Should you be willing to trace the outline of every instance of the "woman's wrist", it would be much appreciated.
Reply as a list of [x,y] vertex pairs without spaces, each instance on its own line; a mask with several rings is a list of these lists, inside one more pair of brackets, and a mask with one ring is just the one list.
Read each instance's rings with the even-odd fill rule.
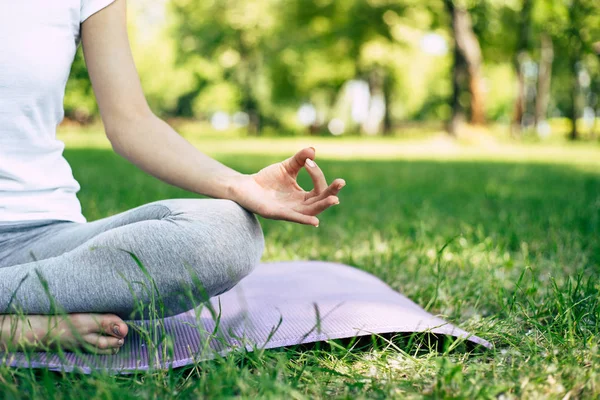
[[241,196],[241,190],[244,180],[250,179],[250,176],[245,174],[240,173],[236,173],[226,177],[222,181],[224,185],[225,193],[224,198],[239,203]]

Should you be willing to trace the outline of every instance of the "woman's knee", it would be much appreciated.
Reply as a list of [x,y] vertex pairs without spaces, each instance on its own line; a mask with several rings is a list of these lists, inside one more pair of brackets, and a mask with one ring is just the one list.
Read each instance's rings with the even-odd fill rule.
[[182,200],[178,200],[180,207],[173,218],[185,221],[194,226],[203,233],[208,233],[215,236],[221,237],[223,240],[222,244],[226,243],[228,238],[235,239],[240,239],[237,243],[240,247],[242,251],[246,251],[252,254],[259,259],[264,249],[264,239],[262,229],[258,220],[253,214],[231,200],[215,199],[186,199]]
[[[261,226],[255,215],[243,208],[235,202],[228,200],[213,200],[210,209],[210,233],[211,237],[209,250],[218,261],[217,262],[227,267],[228,275],[236,283],[251,272],[261,259],[264,249],[264,239]],[[205,222],[205,221],[197,221],[200,230]]]
[[178,225],[192,225],[199,229],[202,237],[207,233],[229,235],[233,237],[241,235],[248,241],[249,250],[253,253],[260,253],[259,258],[264,248],[264,238],[260,224],[253,214],[231,200],[217,199],[174,199],[155,202],[170,210],[163,219],[171,220]]
[[261,258],[264,248],[264,240],[262,230],[256,217],[233,201],[225,200],[199,200],[185,199],[165,203],[173,211],[170,217],[175,223],[176,234],[184,244],[177,252],[188,269],[189,279],[187,279],[198,296],[214,297],[232,288],[255,268]]

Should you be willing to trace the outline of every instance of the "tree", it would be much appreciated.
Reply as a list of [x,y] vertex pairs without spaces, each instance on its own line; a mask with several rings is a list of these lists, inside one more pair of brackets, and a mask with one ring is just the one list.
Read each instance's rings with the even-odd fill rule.
[[[595,114],[594,124],[592,128],[591,136],[594,140],[598,135],[597,129],[598,127],[598,120],[600,117],[600,71],[597,72],[595,76],[593,90],[594,88],[594,104],[592,104]],[[593,50],[596,56],[596,62],[600,70],[600,41],[593,43]]]
[[517,94],[515,102],[512,127],[513,133],[519,133],[521,127],[526,104],[526,86],[523,68],[523,63],[525,59],[529,58],[530,43],[531,39],[532,11],[534,0],[523,0],[521,12],[519,16],[517,31],[518,32],[517,47],[513,59],[513,65],[517,79]]
[[482,67],[483,59],[479,41],[473,30],[472,20],[467,9],[453,0],[443,0],[449,17],[452,35],[454,39],[453,64],[452,71],[453,93],[451,102],[452,110],[452,115],[448,125],[449,134],[456,134],[457,125],[462,117],[463,112],[460,99],[462,90],[466,87],[470,95],[470,119],[473,124],[485,124],[485,108]]
[[573,140],[580,138],[580,132],[577,122],[582,114],[582,108],[585,101],[580,84],[581,73],[594,75],[594,66],[589,62],[596,57],[589,57],[593,52],[593,43],[600,33],[600,3],[595,0],[573,0],[568,3],[562,0],[548,0],[536,3],[536,31],[542,35],[548,35],[545,45],[546,57],[550,58],[554,51],[562,57],[555,57],[552,67],[552,85],[551,92],[552,102],[571,120],[571,127],[568,137]]
[[550,98],[552,68],[554,57],[554,49],[552,40],[549,34],[543,32],[540,37],[540,58],[538,72],[538,79],[535,114],[535,122],[536,126],[547,119],[547,115]]
[[192,2],[183,0],[174,0],[171,5],[177,20],[174,31],[177,39],[180,62],[191,62],[200,63],[200,59],[217,61],[219,72],[208,77],[200,70],[197,77],[197,85],[187,97],[193,98],[212,81],[221,80],[234,83],[239,91],[237,105],[249,115],[248,131],[252,134],[258,134],[264,117],[261,96],[264,84],[266,54],[270,54],[274,57],[271,44],[275,34],[276,20],[275,12],[276,0],[228,0]]
[[393,67],[387,57],[373,58],[365,58],[365,51],[370,46],[398,45],[398,40],[392,33],[392,26],[411,4],[412,0],[384,0],[378,1],[350,0],[325,2],[316,0],[292,0],[283,11],[287,30],[294,33],[286,35],[288,41],[283,47],[297,52],[295,63],[299,57],[306,61],[325,58],[329,58],[329,62],[333,61],[333,68],[328,75],[321,74],[322,79],[314,80],[309,84],[299,82],[306,77],[299,77],[294,84],[298,87],[303,87],[300,94],[310,97],[309,91],[320,92],[327,89],[332,103],[345,82],[351,79],[363,80],[368,83],[371,94],[383,98],[386,104],[383,122],[378,130],[389,133],[391,126],[390,105],[393,100],[392,94],[394,87]]
[[571,132],[568,138],[575,140],[579,138],[579,133],[577,122],[581,113],[581,92],[579,75],[581,66],[586,64],[583,63],[584,54],[593,54],[593,40],[598,33],[598,24],[600,24],[600,4],[595,0],[573,0],[568,9],[568,20],[569,24],[566,32],[566,36],[569,44],[567,53],[571,69],[571,97],[570,106],[568,109],[568,115],[571,121]]

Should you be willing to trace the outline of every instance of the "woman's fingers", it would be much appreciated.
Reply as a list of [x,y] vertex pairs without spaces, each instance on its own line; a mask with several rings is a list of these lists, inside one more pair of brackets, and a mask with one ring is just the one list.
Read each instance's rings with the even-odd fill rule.
[[329,196],[325,198],[308,205],[303,205],[296,210],[307,215],[317,215],[324,211],[331,206],[339,204],[339,200],[337,196]]
[[317,227],[319,226],[319,220],[316,216],[308,215],[292,210],[291,209],[285,219],[289,221],[307,225],[311,225]]
[[326,198],[330,196],[337,196],[341,190],[346,184],[345,180],[341,179],[335,179],[329,187],[321,193],[317,195],[309,196],[305,203],[306,205],[310,205],[321,200]]
[[262,215],[268,218],[275,219],[285,220],[307,225],[319,226],[319,220],[316,216],[332,206],[339,204],[339,198],[336,196],[329,196],[325,198],[308,205],[307,203],[293,209],[287,208],[282,208],[277,212],[267,215]]
[[289,174],[295,177],[301,169],[305,164],[306,159],[315,157],[315,152],[314,148],[309,147],[303,149],[298,152],[293,156],[288,159],[283,161],[283,165]]
[[314,190],[311,191],[312,195],[320,195],[323,191],[327,189],[327,182],[324,174],[318,165],[311,159],[307,158],[305,161],[305,167],[314,184]]

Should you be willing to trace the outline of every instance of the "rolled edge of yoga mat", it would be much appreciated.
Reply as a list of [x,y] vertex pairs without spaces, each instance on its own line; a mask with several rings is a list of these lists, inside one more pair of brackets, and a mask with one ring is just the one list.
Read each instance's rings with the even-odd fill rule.
[[45,368],[56,371],[91,373],[94,369],[124,374],[155,369],[179,368],[242,348],[251,351],[256,348],[267,349],[375,334],[412,333],[427,333],[452,336],[489,348],[493,347],[490,343],[434,316],[374,276],[356,268],[341,264],[317,261],[263,263],[232,290],[210,301],[213,311],[221,314],[216,319],[207,306],[168,318],[153,326],[147,321],[130,321],[130,333],[119,354],[112,356],[97,356],[86,354],[0,353],[0,364],[28,368]]

